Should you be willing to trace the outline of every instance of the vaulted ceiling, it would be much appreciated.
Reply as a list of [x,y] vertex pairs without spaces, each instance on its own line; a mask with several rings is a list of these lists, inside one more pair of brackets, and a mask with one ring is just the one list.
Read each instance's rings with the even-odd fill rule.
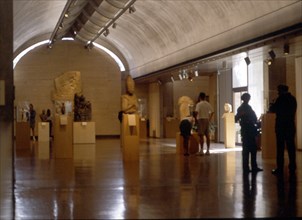
[[[273,45],[280,42],[275,36],[281,37],[292,44],[291,52],[296,53],[301,53],[301,43],[302,1],[298,0],[68,0],[14,0],[14,51],[16,55],[30,45],[39,41],[49,39],[51,46],[55,46],[55,42],[65,37],[73,37],[83,43],[83,48],[93,41],[98,43],[112,50],[125,62],[130,74],[135,78],[139,79],[153,74],[157,74],[172,67],[177,67],[181,64],[185,65],[200,60],[203,64],[199,64],[205,73],[214,70],[217,66],[217,62],[225,57],[242,51],[258,53],[279,45]],[[216,62],[205,62],[213,58]],[[275,33],[273,38],[271,33]]]

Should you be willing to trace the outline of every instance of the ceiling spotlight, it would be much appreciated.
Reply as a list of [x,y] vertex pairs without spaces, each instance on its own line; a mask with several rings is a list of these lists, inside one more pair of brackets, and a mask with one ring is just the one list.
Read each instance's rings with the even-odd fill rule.
[[266,59],[265,62],[269,67],[272,63],[272,59]]
[[174,82],[175,80],[172,74],[171,76],[171,81]]
[[112,24],[112,28],[114,28],[115,29],[117,25],[118,24],[114,23]]
[[133,5],[129,7],[129,12],[130,14],[135,12],[136,10],[134,6]]
[[284,44],[284,48],[283,49],[284,55],[288,55],[289,53],[289,44]]
[[157,81],[158,85],[162,85],[162,82],[159,78]]
[[276,55],[274,51],[272,50],[268,52],[271,58],[271,59],[275,59]]
[[244,59],[247,65],[249,65],[251,62],[249,58],[250,57],[245,57]]
[[51,41],[47,46],[48,49],[51,49],[53,45]]
[[89,40],[85,46],[86,49],[91,50],[93,47],[93,42],[92,44]]
[[180,80],[184,79],[183,78],[181,71],[180,71],[179,75],[178,75]]
[[188,75],[187,70],[183,70],[183,74],[182,72],[183,78],[188,79]]
[[65,13],[64,16],[66,18],[70,17],[69,16],[68,13]]
[[227,66],[226,61],[223,61],[222,64],[222,68],[225,69],[226,69]]
[[59,26],[59,29],[62,29],[64,26],[62,22]]
[[109,35],[109,31],[110,30],[106,29],[103,35],[106,37]]

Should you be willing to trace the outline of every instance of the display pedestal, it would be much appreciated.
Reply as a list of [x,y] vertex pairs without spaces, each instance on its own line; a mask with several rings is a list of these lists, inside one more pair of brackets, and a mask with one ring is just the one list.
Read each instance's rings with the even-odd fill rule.
[[16,149],[29,149],[30,147],[30,127],[28,122],[17,122],[16,125]]
[[89,144],[94,143],[96,142],[95,133],[95,122],[73,122],[73,143],[76,144]]
[[275,125],[275,117],[276,119],[275,113],[267,113],[262,115],[261,130],[261,141],[262,157],[265,159],[275,159],[276,157],[276,144]]
[[45,142],[49,141],[49,122],[39,122],[38,125],[38,141],[41,142]]
[[39,159],[50,159],[50,142],[43,141],[38,143],[38,147],[36,148],[36,152],[35,152]]
[[54,157],[57,158],[72,158],[73,156],[73,147],[72,138],[73,130],[72,121],[72,117],[68,115],[55,115],[54,128]]
[[223,117],[224,121],[224,140],[225,148],[235,148],[235,118],[234,113],[224,113],[222,117]]
[[175,136],[176,134],[179,130],[180,121],[178,119],[174,119],[174,118],[172,119],[165,119],[164,122],[164,130],[165,138],[174,138],[177,136]]
[[[199,138],[198,133],[194,132],[193,133],[190,137],[189,144],[189,154],[195,154],[199,152]],[[184,154],[183,137],[180,133],[181,132],[177,132],[176,135],[176,153],[179,154]]]
[[147,121],[145,120],[140,120],[140,138],[144,138],[143,139],[147,138]]
[[122,129],[122,135],[121,140],[122,144],[123,160],[126,161],[139,161],[139,133],[139,127],[140,123],[139,116],[136,114],[123,114]]

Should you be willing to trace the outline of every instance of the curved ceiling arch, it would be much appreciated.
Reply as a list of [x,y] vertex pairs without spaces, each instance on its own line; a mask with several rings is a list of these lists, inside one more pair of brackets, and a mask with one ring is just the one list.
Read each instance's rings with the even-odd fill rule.
[[[13,62],[13,67],[14,69],[17,64],[22,58],[24,56],[29,52],[34,49],[43,45],[47,46],[49,43],[49,39],[45,40],[39,41],[29,46],[22,50],[17,54],[15,54]],[[120,57],[112,51],[104,46],[96,42],[93,42],[93,46],[98,49],[103,51],[107,54],[116,62],[119,67],[121,72],[124,72],[126,69],[124,64]],[[67,40],[72,40],[73,42],[73,39],[64,39]],[[92,49],[94,48],[90,48],[88,49]],[[51,49],[50,47],[49,49]]]
[[[133,14],[125,14],[118,24],[118,28],[111,31],[109,37],[115,43],[117,47],[125,47],[124,51],[125,55],[128,59],[130,71],[134,76],[139,76],[198,57],[233,45],[248,39],[254,38],[285,27],[289,24],[294,24],[300,22],[300,8],[301,2],[293,1],[185,1],[152,1],[152,5],[138,0],[135,4],[137,11]],[[276,17],[283,17],[282,21]],[[117,30],[122,27],[122,31]],[[120,36],[121,31],[124,35]]]
[[[289,0],[285,1],[279,0],[251,0],[247,1],[229,0],[205,0],[201,1],[191,0],[134,0],[135,11],[131,13],[124,12],[116,21],[116,28],[109,26],[110,32],[107,37],[101,35],[96,40],[99,44],[106,43],[105,48],[109,45],[121,53],[120,57],[124,57],[123,63],[127,63],[126,68],[134,78],[167,68],[192,59],[206,55],[273,32],[296,24],[301,22],[302,14],[301,10],[302,0]],[[68,0],[37,1],[33,0],[24,1],[14,0],[14,52],[19,51],[23,44],[39,36],[44,35],[49,37],[56,26]],[[104,1],[108,3],[113,2],[108,0],[89,0],[100,5]],[[83,3],[78,0],[74,0],[73,5]],[[124,0],[122,5],[128,0]]]

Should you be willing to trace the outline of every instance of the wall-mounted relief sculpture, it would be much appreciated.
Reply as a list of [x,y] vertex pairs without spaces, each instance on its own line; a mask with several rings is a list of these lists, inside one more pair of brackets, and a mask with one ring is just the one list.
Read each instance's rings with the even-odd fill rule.
[[74,97],[76,93],[80,95],[82,94],[82,88],[81,75],[79,71],[69,71],[62,74],[56,78],[54,80],[55,85],[55,89],[52,94],[52,99],[55,101],[60,101],[58,100],[65,101],[73,101]]
[[82,88],[81,75],[79,71],[68,71],[55,78],[54,82],[55,84],[55,89],[52,94],[52,98],[55,105],[55,109],[56,113],[61,115],[68,114],[74,114],[74,121],[91,121],[91,103],[85,99],[82,93]]

